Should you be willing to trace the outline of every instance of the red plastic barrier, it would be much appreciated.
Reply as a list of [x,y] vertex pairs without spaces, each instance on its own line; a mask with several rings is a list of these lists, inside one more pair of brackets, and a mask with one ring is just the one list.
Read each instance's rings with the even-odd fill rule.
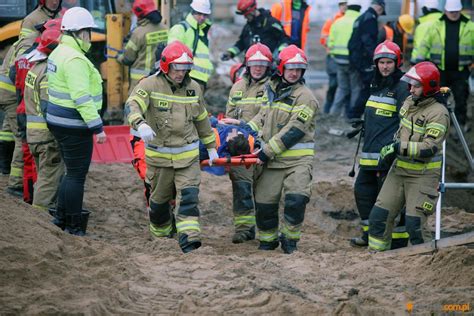
[[118,126],[105,126],[104,130],[107,136],[107,141],[103,144],[96,144],[94,135],[94,148],[92,158],[92,162],[97,163],[102,163],[106,164],[113,163],[130,163],[133,159],[133,152],[130,143],[130,127],[125,125],[120,125]]

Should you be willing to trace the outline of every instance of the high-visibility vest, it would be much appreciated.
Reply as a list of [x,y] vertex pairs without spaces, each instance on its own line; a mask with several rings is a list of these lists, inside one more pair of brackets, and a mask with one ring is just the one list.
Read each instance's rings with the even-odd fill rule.
[[321,30],[320,43],[322,46],[327,47],[327,40],[329,36],[331,27],[334,22],[340,18],[344,16],[344,13],[340,11],[339,11],[333,16],[335,17],[327,19],[323,26]]
[[344,16],[333,23],[331,27],[330,32],[328,43],[328,47],[330,51],[330,54],[338,64],[349,64],[349,55],[348,44],[352,34],[353,29],[353,25],[355,21],[360,14],[358,11],[348,9]]
[[[292,0],[282,0],[282,1],[273,5],[271,9],[271,15],[280,21],[283,27],[286,34],[291,38],[292,16]],[[309,20],[309,14],[311,7],[308,5],[304,13],[302,22],[301,39],[301,47],[303,50],[305,49],[307,33],[308,33],[310,29]]]
[[428,59],[429,56],[419,56],[419,50],[421,43],[426,36],[429,31],[431,26],[442,16],[442,12],[434,12],[427,15],[423,16],[419,18],[419,25],[415,29],[414,37],[413,42],[413,48],[410,62],[414,64]]

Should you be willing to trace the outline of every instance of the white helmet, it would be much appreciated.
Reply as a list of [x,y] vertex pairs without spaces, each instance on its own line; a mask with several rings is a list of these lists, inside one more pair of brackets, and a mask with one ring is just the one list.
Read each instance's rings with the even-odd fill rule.
[[361,2],[358,0],[348,0],[347,3],[347,5],[361,5]]
[[78,31],[82,29],[89,28],[95,28],[99,27],[95,23],[93,17],[90,12],[86,9],[81,7],[74,7],[67,10],[64,15],[62,19],[61,28],[62,31]]
[[437,9],[439,4],[439,0],[425,0],[423,6],[429,9]]
[[210,13],[211,15],[211,9],[210,0],[193,0],[191,4],[190,5],[193,10],[200,13],[209,15]]
[[445,10],[448,11],[461,11],[462,9],[462,5],[461,0],[447,0],[445,6]]

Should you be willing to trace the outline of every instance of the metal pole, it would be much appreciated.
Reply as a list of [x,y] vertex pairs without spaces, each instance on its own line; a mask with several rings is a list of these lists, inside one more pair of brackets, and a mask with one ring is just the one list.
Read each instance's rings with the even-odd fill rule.
[[463,148],[467,159],[468,160],[470,169],[473,170],[474,168],[474,163],[473,158],[468,145],[466,141],[462,130],[459,124],[455,114],[452,107],[450,106],[449,105],[448,109],[450,113],[451,119]]
[[436,214],[435,235],[435,241],[438,241],[440,239],[441,223],[441,212],[442,198],[445,191],[445,179],[446,159],[446,140],[442,143],[443,154],[441,174],[440,193],[436,208]]

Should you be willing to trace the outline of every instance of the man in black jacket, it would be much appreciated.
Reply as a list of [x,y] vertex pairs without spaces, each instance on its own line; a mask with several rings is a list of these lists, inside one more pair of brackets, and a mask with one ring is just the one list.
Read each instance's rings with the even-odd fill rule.
[[[366,104],[364,118],[364,143],[360,157],[359,164],[360,169],[355,183],[354,192],[357,206],[361,219],[362,237],[352,238],[351,245],[364,247],[368,245],[368,222],[369,216],[390,166],[379,165],[378,160],[380,151],[382,147],[392,142],[400,121],[398,113],[409,92],[406,83],[399,80],[404,74],[399,68],[401,64],[401,51],[398,45],[390,41],[386,41],[375,48],[373,62],[376,68],[370,89],[370,96]],[[408,239],[404,225],[404,213],[401,217],[401,225],[394,230],[392,245],[394,247],[406,246]]]
[[270,11],[262,8],[257,9],[257,5],[256,0],[239,0],[236,13],[243,16],[248,20],[242,31],[238,41],[221,56],[221,59],[225,61],[230,59],[242,52],[245,52],[249,47],[257,42],[259,42],[269,47],[275,57],[281,49],[289,44],[290,40],[288,36],[286,35],[280,22],[271,15]]
[[358,118],[363,114],[364,110],[365,104],[370,94],[370,84],[374,75],[373,53],[378,43],[378,16],[385,14],[385,0],[372,0],[371,5],[365,12],[358,17],[354,23],[352,35],[349,41],[348,47],[349,51],[349,59],[350,63],[359,73],[363,86],[358,99],[353,108],[349,109],[348,118]]

